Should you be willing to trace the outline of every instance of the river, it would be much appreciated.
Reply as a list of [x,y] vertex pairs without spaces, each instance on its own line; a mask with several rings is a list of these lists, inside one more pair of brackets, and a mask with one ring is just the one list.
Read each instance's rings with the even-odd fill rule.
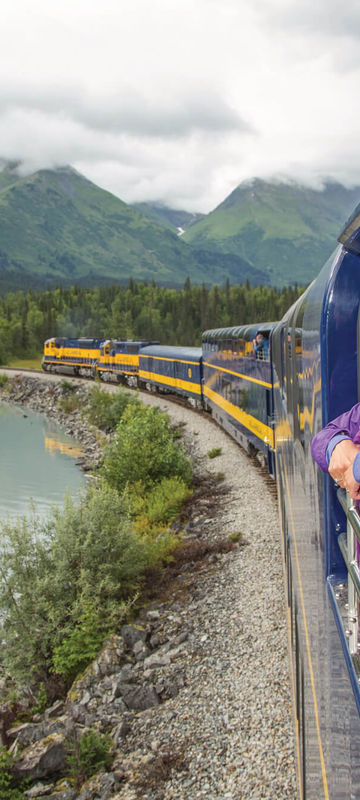
[[0,403],[0,518],[26,514],[29,510],[31,500],[35,503],[36,511],[43,516],[52,505],[62,503],[67,491],[74,497],[85,484],[85,476],[76,464],[76,460],[82,455],[79,445],[58,426],[43,415],[22,407]]

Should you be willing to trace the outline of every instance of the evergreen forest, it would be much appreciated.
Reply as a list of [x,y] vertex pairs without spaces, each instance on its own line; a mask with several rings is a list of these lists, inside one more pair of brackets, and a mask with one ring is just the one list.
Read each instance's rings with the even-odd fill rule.
[[192,286],[188,278],[181,290],[145,283],[136,283],[131,278],[127,286],[114,285],[88,289],[75,286],[37,292],[33,291],[9,293],[0,298],[0,363],[6,365],[14,358],[32,358],[42,352],[44,340],[54,336],[126,339],[155,339],[164,344],[193,346],[200,345],[202,331],[212,328],[275,320],[279,320],[304,289],[287,286],[282,289],[267,286],[251,287],[248,281],[245,285],[230,285],[228,280],[224,286]]

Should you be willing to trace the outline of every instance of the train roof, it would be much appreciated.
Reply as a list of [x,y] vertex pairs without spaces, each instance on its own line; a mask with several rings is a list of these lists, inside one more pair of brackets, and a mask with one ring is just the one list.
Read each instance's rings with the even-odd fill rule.
[[191,361],[199,361],[202,356],[202,348],[200,347],[163,346],[159,345],[153,345],[142,348],[139,352],[139,356],[149,356],[176,359],[181,359]]
[[130,339],[107,339],[102,343],[106,344],[110,343],[114,345],[118,345],[123,346],[128,344],[141,346],[144,347],[150,345],[157,345],[161,343],[157,340],[150,340],[144,339],[140,340]]
[[270,333],[277,323],[273,321],[269,322],[254,323],[245,325],[214,329],[209,329],[202,334],[203,341],[217,339],[235,339],[242,338],[246,340],[252,340],[258,331],[264,333],[268,332]]
[[360,205],[357,205],[353,213],[348,220],[342,232],[338,238],[339,243],[343,244],[346,249],[358,255],[360,254]]

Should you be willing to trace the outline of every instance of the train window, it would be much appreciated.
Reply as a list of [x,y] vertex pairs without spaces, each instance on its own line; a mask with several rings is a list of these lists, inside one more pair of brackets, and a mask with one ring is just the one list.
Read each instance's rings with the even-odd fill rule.
[[245,389],[239,389],[238,396],[238,404],[241,409],[245,411],[249,410],[248,409],[248,391]]
[[288,332],[287,327],[281,328],[281,344],[280,348],[281,352],[281,376],[279,376],[281,387],[281,392],[284,403],[287,401],[287,395],[286,390],[287,386],[286,363],[287,363],[288,343]]
[[223,397],[227,400],[231,402],[231,382],[226,379],[223,378],[222,383],[222,391]]

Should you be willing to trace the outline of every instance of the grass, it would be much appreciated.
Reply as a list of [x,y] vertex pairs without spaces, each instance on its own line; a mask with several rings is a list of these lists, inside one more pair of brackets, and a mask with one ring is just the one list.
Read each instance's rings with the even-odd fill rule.
[[10,361],[10,363],[6,366],[14,368],[22,369],[41,369],[41,365],[42,355],[37,356],[39,357],[28,359],[14,359]]
[[240,531],[236,531],[238,532],[234,532],[228,535],[228,540],[231,542],[236,543],[241,541],[243,537],[243,533]]
[[217,447],[213,448],[207,452],[208,457],[211,459],[215,458],[221,455],[222,451],[222,448],[220,447]]

